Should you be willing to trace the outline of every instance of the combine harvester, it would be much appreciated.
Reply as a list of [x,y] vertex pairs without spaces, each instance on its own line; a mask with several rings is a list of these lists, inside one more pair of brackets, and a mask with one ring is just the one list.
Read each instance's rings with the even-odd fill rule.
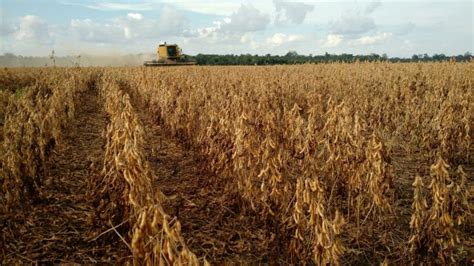
[[167,44],[166,42],[163,44],[159,44],[157,51],[157,60],[149,61],[144,62],[144,66],[148,67],[165,66],[171,66],[192,65],[196,65],[196,61],[187,60],[183,54],[181,48],[176,44]]

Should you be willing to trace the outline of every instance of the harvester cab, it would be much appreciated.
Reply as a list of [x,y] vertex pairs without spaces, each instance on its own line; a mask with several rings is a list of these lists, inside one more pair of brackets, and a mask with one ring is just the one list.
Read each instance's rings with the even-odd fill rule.
[[195,65],[196,63],[195,61],[191,61],[186,59],[182,53],[181,48],[176,44],[169,44],[165,43],[159,45],[157,51],[157,60],[150,61],[146,61],[143,66],[168,66],[189,65]]

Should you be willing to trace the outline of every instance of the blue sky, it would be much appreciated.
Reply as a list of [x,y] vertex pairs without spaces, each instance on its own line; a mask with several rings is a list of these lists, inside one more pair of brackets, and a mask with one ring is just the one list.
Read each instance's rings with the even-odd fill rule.
[[302,54],[345,53],[361,54],[386,53],[390,56],[410,56],[414,54],[427,53],[461,54],[473,51],[473,1],[410,1],[406,0],[390,1],[285,1],[281,0],[249,1],[206,1],[184,0],[171,1],[145,0],[132,1],[90,0],[0,0],[0,53],[11,53],[25,55],[49,55],[54,48],[57,55],[98,54],[106,55],[123,54],[154,53],[157,43],[165,41],[178,43],[187,54],[207,53],[232,54],[248,53],[253,54],[286,54],[290,49]]

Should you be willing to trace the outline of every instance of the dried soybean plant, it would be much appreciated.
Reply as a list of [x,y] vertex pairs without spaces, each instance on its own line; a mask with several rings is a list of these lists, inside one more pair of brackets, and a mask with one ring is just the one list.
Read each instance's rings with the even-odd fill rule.
[[[417,64],[359,63],[297,66],[210,68],[151,69],[147,68],[129,69],[120,73],[157,121],[176,137],[200,151],[206,157],[208,166],[227,182],[230,191],[235,191],[260,214],[278,224],[275,229],[292,257],[296,260],[320,262],[331,257],[332,264],[345,257],[345,253],[318,248],[323,241],[327,245],[343,246],[353,254],[357,254],[357,259],[347,258],[349,262],[365,261],[366,256],[376,256],[375,260],[386,261],[387,257],[393,258],[402,257],[403,241],[387,241],[401,231],[410,234],[403,227],[401,209],[409,207],[406,201],[397,201],[406,187],[400,180],[400,168],[396,176],[394,160],[405,159],[415,164],[412,158],[420,158],[421,167],[430,165],[436,156],[445,155],[450,164],[469,163],[472,85],[468,75],[472,64],[441,63]],[[464,195],[467,189],[459,184],[456,195]],[[310,224],[311,218],[317,215],[325,217]],[[322,232],[323,225],[333,225],[333,229]],[[429,212],[425,215],[420,215],[415,220],[423,221]],[[422,232],[424,227],[416,229],[413,221],[414,232]],[[428,242],[421,241],[413,244],[418,247]],[[317,184],[318,189],[312,190],[311,184]],[[389,249],[392,254],[380,256]],[[456,213],[462,213],[463,207],[457,209]],[[310,197],[303,198],[305,190]],[[314,210],[325,209],[319,214]]]
[[47,170],[45,166],[46,161],[54,147],[61,143],[61,133],[74,114],[74,107],[78,95],[86,89],[85,82],[89,75],[80,71],[70,70],[62,72],[58,70],[52,71],[37,70],[33,75],[34,81],[30,86],[22,88],[23,94],[11,100],[6,111],[3,129],[3,141],[0,154],[2,183],[1,195],[4,212],[13,219],[21,212],[15,210],[27,207],[30,200],[38,198],[38,188],[42,183],[42,178]]
[[390,158],[383,143],[376,133],[373,133],[367,148],[366,155],[365,170],[366,170],[368,189],[369,194],[372,198],[371,208],[374,208],[373,213],[375,219],[380,223],[386,223],[388,218],[387,215],[393,212],[392,205],[394,201],[394,194],[393,175],[392,170],[389,164]]
[[424,188],[422,178],[418,174],[415,176],[415,180],[412,185],[414,188],[414,193],[412,207],[412,214],[410,222],[410,227],[412,230],[412,234],[409,241],[410,249],[412,253],[417,255],[421,254],[425,254],[427,250],[422,250],[427,246],[425,232],[426,220],[427,216],[426,216],[428,205],[424,193]]
[[[339,236],[345,222],[339,211],[336,211],[333,219],[329,218],[325,206],[326,201],[324,189],[317,177],[304,179],[298,179],[296,186],[296,200],[293,218],[296,224],[295,239],[291,246],[299,256],[304,258],[305,255],[311,254],[314,262],[320,265],[335,264],[339,264],[339,260],[345,249]],[[304,250],[311,247],[310,252]]]
[[450,166],[440,156],[436,163],[431,166],[430,173],[431,179],[428,189],[430,189],[431,200],[429,206],[424,195],[421,177],[417,175],[413,184],[415,188],[412,207],[413,211],[410,226],[412,229],[412,234],[409,242],[411,252],[418,257],[422,257],[431,254],[436,255],[442,264],[451,263],[455,263],[459,255],[457,248],[461,243],[462,234],[460,235],[462,227],[470,213],[468,200],[469,196],[465,186],[466,178],[465,174],[461,167],[453,174],[450,170]]
[[432,201],[428,216],[429,222],[427,226],[427,236],[429,244],[428,250],[438,255],[443,263],[447,263],[446,259],[451,259],[454,263],[453,250],[454,246],[460,242],[459,237],[454,226],[454,218],[450,210],[452,199],[451,191],[454,187],[454,183],[449,174],[449,165],[440,157],[436,164],[432,165],[430,170],[431,174],[431,182],[428,187],[431,191]]
[[112,216],[131,217],[130,247],[133,254],[134,263],[150,265],[182,264],[199,265],[202,261],[198,259],[196,255],[188,249],[180,232],[180,222],[166,214],[162,207],[164,196],[158,188],[155,192],[151,183],[152,177],[148,164],[144,156],[144,131],[133,108],[128,94],[119,89],[119,82],[105,73],[100,86],[100,92],[105,101],[106,110],[110,117],[110,122],[105,133],[106,141],[106,152],[103,171],[104,177],[104,189],[101,193],[112,194],[108,197],[114,201],[107,202],[113,206],[105,207]]

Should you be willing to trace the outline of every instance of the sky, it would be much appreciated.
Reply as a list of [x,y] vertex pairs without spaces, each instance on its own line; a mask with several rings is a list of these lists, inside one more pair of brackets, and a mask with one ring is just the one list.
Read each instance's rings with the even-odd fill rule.
[[391,57],[409,57],[415,54],[441,54],[452,55],[473,52],[473,1],[433,1],[423,0],[371,1],[329,0],[323,1],[245,0],[241,1],[149,0],[125,1],[99,0],[0,0],[0,54],[9,53],[26,56],[47,56],[54,50],[57,56],[86,54],[99,55],[154,53],[159,42],[178,43],[185,53],[193,55],[200,53],[211,54],[285,54],[291,50],[304,54],[344,53],[357,54],[384,53]]

